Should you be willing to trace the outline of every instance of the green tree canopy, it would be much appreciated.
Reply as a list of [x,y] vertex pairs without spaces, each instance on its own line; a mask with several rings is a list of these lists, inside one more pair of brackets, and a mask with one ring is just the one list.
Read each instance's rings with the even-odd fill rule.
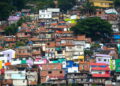
[[20,10],[24,8],[25,8],[25,6],[27,2],[27,0],[11,0],[11,4],[14,6],[16,10]]
[[0,22],[2,20],[6,20],[9,16],[12,9],[12,6],[8,5],[7,3],[1,2],[0,3]]
[[120,7],[120,0],[114,0],[114,5],[117,9],[118,8]]
[[62,11],[66,12],[66,11],[71,9],[76,3],[76,1],[74,0],[58,0],[58,6]]
[[92,56],[93,55],[93,51],[91,50],[85,50],[84,52],[85,56]]
[[23,7],[24,9],[27,2],[27,0],[0,0],[0,20],[6,20],[9,16],[11,13],[11,12],[15,10],[16,11],[17,10],[21,10]]
[[24,46],[25,46],[25,42],[23,41],[17,41],[15,47]]
[[87,18],[79,20],[77,24],[71,28],[72,32],[73,30],[76,35],[79,34],[84,34],[88,37],[90,37],[94,40],[96,41],[101,40],[107,38],[109,38],[112,32],[111,25],[109,22],[98,17],[91,17]]
[[83,13],[83,15],[90,14],[91,15],[96,13],[96,7],[95,7],[91,4],[93,3],[87,2],[85,3],[84,3],[80,9],[82,15]]
[[26,22],[27,20],[27,18],[21,18],[17,23],[13,24],[11,24],[11,25],[6,27],[5,30],[5,34],[8,35],[15,35],[18,31],[18,27],[22,25],[22,23]]
[[[55,0],[31,0],[28,2],[36,5],[36,8],[37,10],[50,7],[55,7],[55,5],[53,1]],[[76,1],[74,0],[58,0],[58,7],[64,12],[65,12],[73,7],[76,3]]]

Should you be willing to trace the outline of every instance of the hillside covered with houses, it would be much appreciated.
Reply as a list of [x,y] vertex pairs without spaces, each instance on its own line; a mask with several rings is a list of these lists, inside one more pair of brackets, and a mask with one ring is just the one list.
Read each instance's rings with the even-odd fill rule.
[[[63,3],[62,1],[58,0],[51,1],[47,0],[45,1],[49,2],[45,4],[45,2],[41,0],[41,1],[37,0],[33,1],[31,0],[23,7],[16,5],[17,3],[12,3],[13,7],[15,4],[16,8],[15,7],[16,11],[10,13],[8,17],[1,17],[4,16],[0,14],[0,86],[119,86],[120,82],[120,23],[120,15],[119,2],[111,0],[70,0],[71,2],[67,0]],[[1,2],[4,4],[4,1],[0,1]],[[24,2],[19,2],[20,3]]]

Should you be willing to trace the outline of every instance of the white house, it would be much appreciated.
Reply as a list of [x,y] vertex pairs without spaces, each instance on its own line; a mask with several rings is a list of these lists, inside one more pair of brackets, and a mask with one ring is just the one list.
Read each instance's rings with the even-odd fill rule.
[[13,86],[27,86],[26,73],[26,71],[18,71],[10,70],[6,70],[5,73],[5,77],[3,77],[7,80],[12,79],[13,81]]
[[103,54],[96,54],[96,63],[104,63],[110,65],[110,61],[112,58],[112,56]]
[[11,49],[10,49],[0,52],[0,68],[4,68],[2,67],[6,68],[5,64],[11,62],[12,58],[15,58],[15,51]]
[[48,19],[52,18],[52,12],[50,12],[46,10],[39,10],[39,19]]
[[54,17],[59,15],[60,9],[58,8],[48,8],[45,10],[39,10],[39,19],[50,19]]

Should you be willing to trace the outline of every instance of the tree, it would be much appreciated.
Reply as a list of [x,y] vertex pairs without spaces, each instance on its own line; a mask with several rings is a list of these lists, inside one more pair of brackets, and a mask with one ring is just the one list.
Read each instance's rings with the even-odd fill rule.
[[0,21],[5,20],[8,18],[12,11],[16,10],[20,10],[24,8],[27,2],[27,0],[0,0]]
[[84,52],[85,56],[92,56],[93,55],[93,51],[91,50],[85,50]]
[[71,28],[72,31],[74,31],[75,35],[81,34],[85,34],[87,37],[91,37],[94,41],[98,41],[104,39],[105,41],[105,37],[107,39],[111,36],[112,30],[111,26],[112,28],[112,26],[109,22],[98,17],[88,17],[90,18],[80,19],[76,25]]
[[101,47],[99,44],[100,43],[95,43],[91,45],[91,50],[97,49]]
[[11,7],[9,4],[2,2],[0,2],[0,21],[5,20],[8,18],[12,9],[12,5]]
[[17,23],[13,24],[12,24],[9,26],[5,28],[5,34],[8,35],[15,35],[18,31],[18,27],[22,25],[22,23],[26,22],[27,20],[27,18],[21,18]]
[[87,2],[85,3],[84,3],[80,9],[82,15],[90,14],[91,15],[96,13],[96,7],[95,7],[91,4],[93,3]]
[[16,43],[16,47],[23,46],[25,46],[25,42],[21,41],[17,41]]
[[66,11],[71,9],[76,3],[76,1],[74,0],[58,0],[58,6],[63,12],[67,12]]
[[[36,8],[37,10],[50,7],[55,7],[54,0],[35,0],[33,1],[31,0],[28,2],[36,5]],[[74,0],[58,0],[58,5],[57,3],[59,9],[60,8],[63,12],[67,12],[66,11],[71,9],[76,3],[76,1]]]
[[22,24],[23,22],[24,24],[26,17],[25,19],[22,18],[17,22],[17,26],[21,26]]
[[115,8],[119,8],[120,6],[120,0],[114,0],[114,4]]
[[11,25],[5,28],[5,34],[8,35],[15,35],[16,34],[18,29],[17,30],[17,25],[15,24],[11,24]]
[[25,8],[25,6],[27,2],[27,0],[11,0],[12,5],[17,9],[15,10],[20,10],[24,8]]

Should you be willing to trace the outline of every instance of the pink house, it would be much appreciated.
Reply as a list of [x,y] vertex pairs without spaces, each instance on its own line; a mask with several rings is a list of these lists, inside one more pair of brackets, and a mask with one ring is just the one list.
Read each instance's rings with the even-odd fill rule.
[[48,60],[46,59],[36,58],[34,62],[34,65],[37,65],[41,67],[41,65],[49,63],[48,62]]
[[9,25],[10,24],[16,23],[19,19],[20,21],[20,17],[18,16],[9,16],[8,21],[9,21]]

